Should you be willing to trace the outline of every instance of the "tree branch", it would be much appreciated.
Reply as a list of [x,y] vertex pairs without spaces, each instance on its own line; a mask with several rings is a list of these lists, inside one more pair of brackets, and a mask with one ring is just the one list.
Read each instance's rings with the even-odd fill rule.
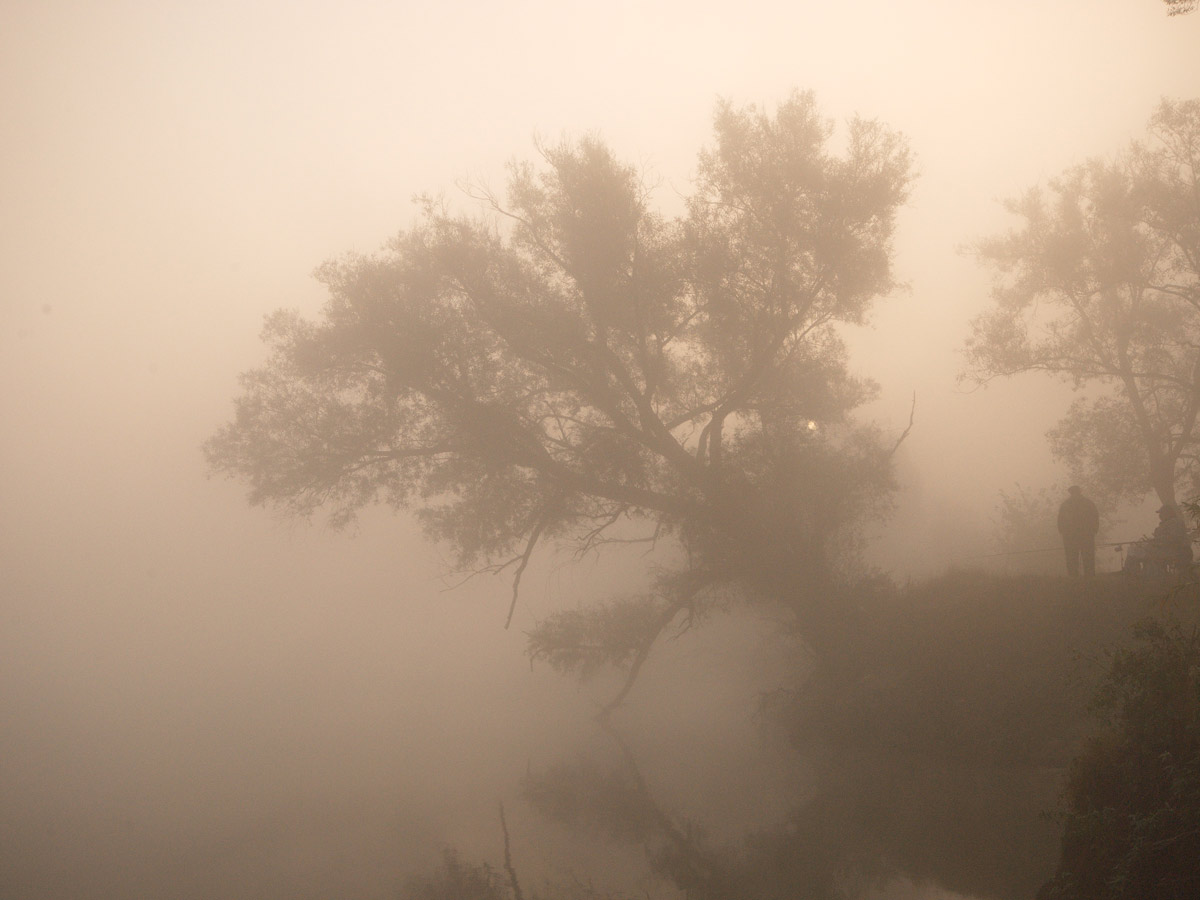
[[913,428],[915,418],[916,392],[914,389],[909,421],[907,426],[897,439],[891,449],[886,455],[886,459],[892,458],[898,450]]
[[666,606],[654,625],[653,629],[635,655],[625,680],[618,692],[600,709],[595,718],[603,724],[623,702],[632,689],[643,666],[658,638],[679,612],[692,604],[698,594],[714,580],[710,577],[703,578]]
[[504,852],[504,866],[509,878],[513,893],[513,900],[524,900],[516,872],[511,858],[509,834],[506,822],[503,802],[499,803],[499,814],[503,834]]
[[550,510],[546,510],[532,531],[514,576],[512,587],[512,598],[504,626],[506,631],[510,626],[518,599],[520,581],[537,542],[551,518]]

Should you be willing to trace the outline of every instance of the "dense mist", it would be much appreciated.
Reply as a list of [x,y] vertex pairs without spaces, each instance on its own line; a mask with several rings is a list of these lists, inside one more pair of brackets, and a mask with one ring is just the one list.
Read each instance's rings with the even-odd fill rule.
[[[1059,833],[1044,819],[1087,732],[1086,706],[1106,653],[1163,595],[1105,587],[1086,597],[1065,580],[1052,514],[1074,476],[1045,440],[1073,402],[1072,384],[1047,377],[964,378],[970,324],[988,308],[995,279],[971,247],[1017,226],[1003,203],[1093,157],[1111,158],[1141,138],[1162,98],[1192,99],[1200,85],[1200,14],[1169,16],[1163,2],[767,4],[442,4],[38,4],[17,0],[0,13],[0,896],[19,898],[434,898],[450,850],[462,866],[490,865],[492,897],[511,896],[510,865],[529,897],[710,897],[700,888],[787,861],[798,885],[840,870],[825,896],[911,898],[1031,896],[1054,868]],[[820,509],[851,459],[868,491],[818,539],[784,507],[738,525],[746,484],[685,483],[621,446],[597,444],[591,474],[618,492],[496,527],[472,505],[431,524],[428,510],[494,483],[470,468],[422,481],[403,510],[366,502],[349,523],[329,522],[339,497],[289,515],[285,485],[249,504],[248,493],[285,469],[264,452],[255,465],[228,431],[252,373],[273,365],[262,325],[278,309],[318,323],[331,297],[358,297],[389,241],[407,278],[450,215],[486,220],[522,171],[535,212],[557,203],[545,174],[576,152],[647,201],[646,253],[710,261],[745,237],[740,224],[697,212],[733,176],[697,155],[757,116],[804,105],[811,90],[814,121],[829,121],[828,160],[864,159],[879,175],[861,231],[879,238],[841,278],[879,268],[829,325],[829,340],[773,394],[729,415],[724,448],[768,501],[772,476]],[[592,673],[574,652],[601,634],[587,611],[612,608],[613,629],[646,627],[634,600],[672,591],[729,550],[736,584],[705,583],[652,634],[652,654],[618,642]],[[728,379],[755,346],[709,309],[696,343],[726,370],[673,361],[671,414]],[[1152,530],[1158,501],[1148,492],[1105,504],[1097,571],[1119,569],[1126,543]],[[789,390],[845,369],[818,416],[787,407]],[[686,453],[714,460],[722,429],[696,415],[694,432],[671,422]],[[769,439],[791,427],[815,448],[794,471],[770,456]],[[783,566],[768,537],[792,528],[822,547]],[[486,451],[502,444],[474,408],[459,421]],[[502,483],[493,509],[523,509],[525,484]],[[462,369],[499,358],[495,347],[461,344]],[[682,334],[692,321],[671,298],[654,312]],[[875,140],[854,158],[854,117]],[[608,542],[577,537],[614,516]],[[438,278],[462,257],[428,252]],[[845,554],[856,590],[823,554]],[[562,431],[563,454],[592,452]],[[505,220],[495,245],[521,232]]]

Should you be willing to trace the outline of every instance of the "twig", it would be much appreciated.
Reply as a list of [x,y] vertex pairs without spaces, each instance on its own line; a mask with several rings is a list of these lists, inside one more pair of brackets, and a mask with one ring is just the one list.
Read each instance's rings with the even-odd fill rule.
[[915,419],[916,392],[914,389],[910,413],[910,418],[907,426],[898,438],[885,458],[889,459],[895,455],[901,445],[910,433],[913,427]]
[[499,805],[499,814],[503,834],[504,848],[504,867],[508,874],[513,893],[514,900],[523,900],[523,895],[519,883],[516,871],[512,863],[510,848],[510,840],[506,822],[503,801]]
[[[467,573],[459,580],[447,585],[440,590],[446,592],[454,591],[481,575],[498,575],[510,566],[514,565],[522,559],[519,554],[502,563],[495,563],[480,567]],[[461,571],[452,574],[463,575]],[[443,584],[449,579],[443,578]]]

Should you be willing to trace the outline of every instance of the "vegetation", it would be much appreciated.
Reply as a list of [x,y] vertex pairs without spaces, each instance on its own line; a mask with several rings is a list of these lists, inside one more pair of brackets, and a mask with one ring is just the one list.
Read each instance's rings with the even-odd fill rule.
[[433,873],[411,880],[402,895],[405,900],[523,900],[527,895],[530,900],[625,900],[618,895],[600,891],[592,883],[575,880],[563,883],[548,884],[525,895],[519,882],[495,869],[487,863],[469,863],[462,861],[454,851],[447,851],[439,868]]
[[413,879],[408,885],[404,896],[409,900],[507,900],[510,896],[509,886],[504,883],[500,874],[486,864],[476,865],[461,861],[454,851],[446,851],[439,870],[429,875]]
[[1153,489],[1163,504],[1175,505],[1180,484],[1190,496],[1200,491],[1197,418],[1200,413],[1200,204],[1200,101],[1163,102],[1149,122],[1149,138],[1114,159],[1095,159],[1067,171],[1044,189],[1034,188],[1008,206],[1023,221],[1020,228],[977,245],[978,256],[997,272],[994,308],[976,321],[968,349],[970,375],[980,381],[1025,372],[1041,372],[1069,380],[1081,394],[1051,436],[1052,448],[1096,494],[1117,500],[1138,497]]
[[552,821],[587,838],[643,847],[651,869],[690,898],[849,900],[898,879],[932,884],[978,898],[1029,898],[1054,874],[1063,822],[1046,815],[1056,808],[1067,771],[1079,771],[1083,761],[1072,762],[1093,732],[1087,709],[1109,659],[1137,659],[1129,638],[1135,623],[1168,604],[1189,622],[1198,620],[1195,595],[1166,595],[1159,586],[1117,578],[1097,580],[1086,592],[1061,577],[991,575],[974,572],[953,572],[902,590],[883,585],[857,592],[858,603],[834,663],[814,669],[798,657],[794,681],[761,698],[763,721],[783,733],[797,755],[795,764],[811,769],[813,788],[782,821],[729,843],[709,838],[712,822],[685,818],[660,803],[638,762],[611,726],[615,752],[551,767],[526,777],[526,800]]
[[[641,601],[650,611],[642,645],[715,586],[742,580],[777,594],[785,584],[798,611],[812,605],[849,557],[861,524],[888,501],[892,441],[851,421],[851,412],[873,394],[873,385],[850,374],[837,324],[862,321],[874,299],[892,288],[890,257],[894,215],[908,188],[909,158],[901,138],[877,123],[853,120],[841,156],[827,149],[832,130],[808,94],[795,94],[772,115],[721,105],[715,118],[715,144],[701,154],[697,186],[684,215],[671,220],[655,212],[639,175],[594,138],[542,149],[543,166],[514,166],[507,201],[479,194],[491,219],[458,218],[429,202],[421,225],[393,240],[382,255],[330,262],[320,272],[331,299],[319,325],[282,311],[271,319],[264,334],[273,351],[267,366],[245,375],[234,421],[206,445],[212,468],[248,480],[252,499],[305,516],[326,505],[340,524],[376,500],[416,511],[431,537],[450,545],[464,568],[514,570],[514,591],[538,542],[552,540],[581,553],[610,541],[673,541],[688,562]],[[799,597],[796,565],[806,571],[807,597]]]
[[1177,900],[1200,896],[1200,723],[1200,632],[1195,624],[1149,620],[1137,626],[1138,645],[1117,651],[1094,704],[1104,726],[1073,763],[1064,799],[1062,852],[1057,872],[1038,895],[1043,900]]
[[934,883],[971,897],[1029,898],[1053,870],[1057,825],[1043,815],[1055,806],[1062,775],[1089,730],[1085,710],[1106,649],[1127,641],[1131,624],[1159,606],[1162,595],[1155,587],[1118,578],[1095,581],[1086,591],[1061,577],[992,575],[956,571],[904,591],[881,593],[864,605],[854,638],[846,640],[840,668],[822,671],[778,711],[788,723],[801,758],[821,763],[821,793],[801,811],[809,830],[824,834],[859,871]]
[[[875,122],[852,120],[838,153],[810,94],[795,94],[773,114],[722,105],[683,215],[658,214],[641,176],[594,138],[543,148],[540,165],[514,165],[505,200],[477,190],[482,216],[468,219],[426,200],[421,221],[377,255],[330,262],[319,271],[331,297],[318,323],[281,311],[267,322],[268,363],[245,376],[234,419],[205,446],[213,470],[247,480],[252,500],[304,516],[326,508],[337,525],[375,501],[412,511],[466,570],[512,573],[511,623],[524,570],[543,542],[581,555],[611,543],[659,548],[646,589],[553,615],[529,629],[529,655],[581,681],[615,669],[619,681],[596,717],[612,756],[529,774],[525,798],[562,825],[644,847],[651,870],[692,900],[849,899],[898,877],[988,898],[1028,897],[1053,873],[1055,825],[1042,819],[1084,734],[1089,678],[1074,655],[1112,645],[1156,596],[1137,583],[957,574],[901,590],[860,566],[862,527],[889,507],[892,457],[907,433],[887,437],[853,417],[875,388],[851,373],[837,327],[865,319],[873,301],[893,288],[890,260],[894,217],[909,188],[909,155],[899,136]],[[978,322],[970,350],[977,377],[1042,370],[1090,387],[1054,435],[1056,451],[1119,495],[1152,489],[1173,503],[1177,483],[1200,477],[1195,432],[1200,410],[1200,226],[1193,203],[1200,146],[1200,103],[1164,103],[1151,122],[1155,144],[1137,145],[1115,162],[1093,161],[1013,205],[1025,227],[979,248],[1000,271],[996,309]],[[614,718],[662,633],[686,630],[740,602],[770,603],[795,643],[796,678],[764,701],[764,717],[785,733],[817,785],[784,821],[728,844],[662,806]],[[1162,812],[1195,800],[1189,757],[1170,758],[1130,716],[1160,713],[1120,701],[1122,743],[1098,742],[1074,769],[1062,864],[1049,889],[1064,897],[1097,824],[1089,771],[1139,762],[1152,784],[1129,783],[1135,826],[1112,832],[1111,849],[1190,847],[1189,818]],[[504,870],[446,859],[439,874],[409,886],[413,900],[524,898],[505,828]],[[1001,526],[1014,541],[1051,500],[1023,493],[1007,497]],[[1113,673],[1111,696],[1161,671],[1136,654]],[[553,886],[528,896],[599,898],[591,886]],[[1126,854],[1123,883],[1135,884],[1143,862]]]

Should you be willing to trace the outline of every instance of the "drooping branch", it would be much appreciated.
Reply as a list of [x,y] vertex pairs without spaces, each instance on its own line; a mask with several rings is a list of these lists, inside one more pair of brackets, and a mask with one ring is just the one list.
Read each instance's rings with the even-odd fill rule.
[[667,604],[653,624],[633,658],[625,679],[617,693],[601,707],[595,718],[603,724],[619,708],[631,691],[646,661],[659,637],[681,611],[688,608],[694,603],[696,598],[714,579],[707,577],[696,576],[692,585],[678,593],[673,601]]
[[532,555],[534,549],[542,533],[552,519],[548,510],[537,522],[531,533],[513,578],[512,589],[512,597],[504,627],[506,631],[510,626],[518,600],[520,581]]

